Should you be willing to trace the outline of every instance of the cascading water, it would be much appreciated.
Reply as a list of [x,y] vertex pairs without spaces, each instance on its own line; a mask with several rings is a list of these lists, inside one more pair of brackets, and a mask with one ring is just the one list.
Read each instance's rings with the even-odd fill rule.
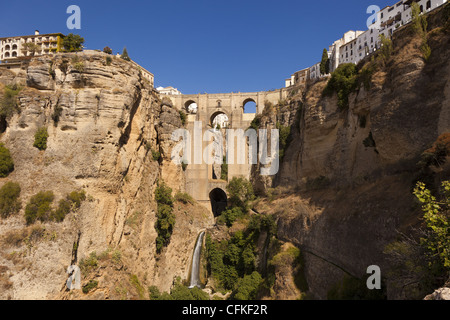
[[191,274],[190,287],[188,288],[194,288],[195,286],[200,287],[199,271],[200,267],[200,263],[201,251],[203,243],[203,239],[206,231],[202,231],[204,232],[201,232],[197,240],[197,241],[194,252],[192,261]]

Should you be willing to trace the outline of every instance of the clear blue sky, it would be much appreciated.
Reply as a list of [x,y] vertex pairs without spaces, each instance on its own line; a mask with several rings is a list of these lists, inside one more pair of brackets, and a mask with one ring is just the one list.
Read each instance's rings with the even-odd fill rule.
[[[369,15],[365,13],[368,6],[374,4],[382,7],[397,2],[384,0],[350,0],[346,1],[326,0],[321,1],[283,0],[274,1],[258,0],[182,0],[73,1],[57,0],[46,1],[24,0],[3,3],[0,24],[0,37],[33,34],[36,28],[42,33],[60,32],[66,34],[73,32],[86,38],[85,46],[89,49],[102,49],[109,45],[116,54],[127,47],[130,57],[155,75],[155,86],[173,86],[186,94],[232,92],[246,92],[268,90],[283,87],[285,79],[295,72],[320,61],[323,50],[349,30],[367,30],[366,23]],[[66,26],[67,15],[66,10],[71,3],[81,7],[81,30],[68,30]]]

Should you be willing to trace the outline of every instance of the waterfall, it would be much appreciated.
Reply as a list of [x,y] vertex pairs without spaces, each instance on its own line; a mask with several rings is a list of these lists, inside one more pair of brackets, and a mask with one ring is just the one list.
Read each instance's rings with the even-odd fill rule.
[[200,285],[199,275],[200,263],[201,251],[203,243],[203,239],[206,231],[202,231],[204,232],[201,232],[197,240],[197,241],[194,252],[192,261],[191,274],[190,287],[188,288],[194,288],[195,286],[199,287]]

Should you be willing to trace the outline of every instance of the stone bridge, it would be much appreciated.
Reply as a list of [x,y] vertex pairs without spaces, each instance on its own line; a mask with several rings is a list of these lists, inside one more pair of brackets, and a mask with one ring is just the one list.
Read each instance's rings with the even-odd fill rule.
[[[226,136],[224,129],[248,129],[257,114],[262,113],[266,101],[276,105],[281,100],[287,98],[289,90],[285,88],[271,91],[247,93],[208,94],[186,95],[168,95],[175,107],[180,110],[184,110],[188,116],[186,127],[193,138],[194,122],[202,122],[202,133],[210,129],[214,128],[214,121],[218,115],[222,115],[228,120],[225,125],[220,127],[223,131],[224,140]],[[227,198],[226,189],[229,180],[235,177],[244,177],[249,179],[251,171],[251,164],[248,163],[248,145],[246,144],[246,151],[245,164],[236,164],[237,146],[235,142],[235,164],[228,164],[228,176],[227,180],[221,180],[221,166],[208,164],[202,161],[202,164],[195,164],[193,158],[186,170],[186,192],[213,212],[217,216],[226,205]],[[246,105],[250,102],[256,103],[256,113],[250,113],[246,112]],[[202,142],[202,150],[212,143],[212,140]]]

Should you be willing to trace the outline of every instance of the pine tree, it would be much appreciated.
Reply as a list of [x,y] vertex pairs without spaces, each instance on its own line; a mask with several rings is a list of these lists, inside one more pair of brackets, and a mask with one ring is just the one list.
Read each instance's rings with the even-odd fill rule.
[[322,75],[330,73],[329,72],[329,61],[328,52],[325,48],[323,51],[322,59],[320,65],[320,72]]
[[131,61],[131,60],[128,54],[126,47],[123,50],[121,57],[122,59],[127,61]]

